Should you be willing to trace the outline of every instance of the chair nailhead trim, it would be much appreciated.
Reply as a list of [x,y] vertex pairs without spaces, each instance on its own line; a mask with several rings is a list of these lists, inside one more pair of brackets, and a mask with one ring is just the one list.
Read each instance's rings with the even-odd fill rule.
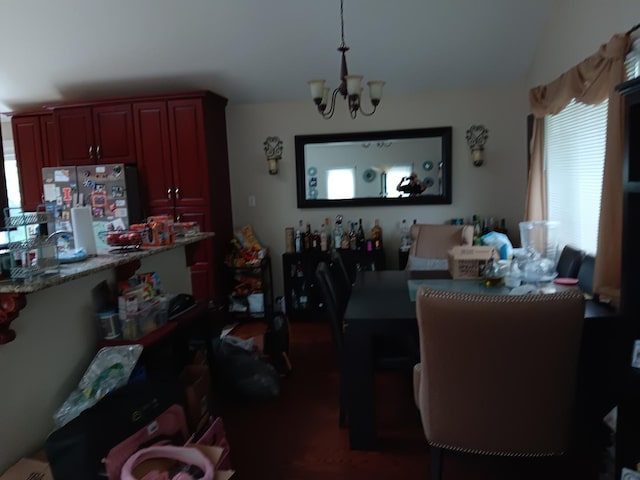
[[469,449],[453,446],[447,444],[432,442],[428,442],[429,445],[437,448],[441,448],[453,451],[474,454],[498,456],[511,457],[543,457],[563,455],[564,451],[558,452],[533,452],[529,453],[515,452],[510,452],[492,451],[477,449]]
[[420,295],[435,298],[457,300],[469,302],[498,303],[524,303],[548,301],[556,301],[562,299],[583,297],[577,289],[572,289],[557,293],[543,294],[531,294],[521,295],[470,293],[456,292],[432,289],[427,287],[420,287],[419,292]]

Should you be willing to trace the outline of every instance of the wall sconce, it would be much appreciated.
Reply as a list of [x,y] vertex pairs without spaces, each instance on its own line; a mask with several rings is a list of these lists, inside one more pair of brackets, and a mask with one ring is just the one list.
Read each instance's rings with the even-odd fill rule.
[[268,164],[269,174],[274,175],[278,173],[278,162],[281,158],[282,154],[282,142],[280,138],[276,136],[272,137],[267,137],[264,143],[264,149]]
[[466,131],[466,139],[471,151],[471,155],[474,166],[478,167],[482,165],[484,160],[484,146],[488,137],[488,130],[482,125],[473,125]]

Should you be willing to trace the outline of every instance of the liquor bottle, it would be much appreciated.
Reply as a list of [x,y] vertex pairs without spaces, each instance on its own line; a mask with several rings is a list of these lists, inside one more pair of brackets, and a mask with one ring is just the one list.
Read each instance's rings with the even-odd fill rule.
[[334,249],[338,250],[342,248],[342,241],[343,231],[342,222],[343,218],[341,215],[337,215],[336,217],[333,234],[334,241],[333,242]]
[[374,225],[371,230],[371,236],[373,243],[374,250],[375,249],[381,249],[382,247],[382,229],[379,224],[379,220],[375,218]]
[[340,244],[340,248],[342,249],[346,249],[346,250],[350,249],[350,241],[349,232],[345,230],[343,230]]
[[400,250],[404,252],[409,251],[410,247],[409,228],[407,224],[406,219],[403,219],[401,223],[400,230]]
[[352,250],[357,250],[358,244],[358,240],[357,235],[356,226],[355,222],[351,222],[350,224],[349,241],[349,248]]
[[301,253],[304,249],[303,239],[302,226],[302,220],[300,220],[299,223],[298,229],[296,230],[295,237],[295,250],[297,253]]
[[321,224],[320,235],[320,249],[323,253],[324,252],[328,251],[329,247],[328,242],[328,238],[329,238],[327,233],[326,222],[329,219],[325,219],[325,222]]
[[312,237],[311,244],[312,250],[316,251],[320,251],[321,249],[321,239],[320,234],[318,230],[314,230]]
[[357,242],[357,249],[362,251],[365,247],[365,236],[362,224],[362,220],[360,217],[358,227],[356,234]]
[[312,250],[312,237],[311,228],[309,223],[306,224],[306,229],[304,235],[304,251],[308,251]]
[[298,305],[300,310],[306,310],[308,306],[308,291],[301,262],[298,262],[296,269],[296,281],[298,288],[298,293],[297,295],[298,299]]
[[329,251],[333,249],[334,239],[332,231],[332,229],[329,218],[325,218],[324,222],[324,226],[326,234],[327,240],[327,251]]

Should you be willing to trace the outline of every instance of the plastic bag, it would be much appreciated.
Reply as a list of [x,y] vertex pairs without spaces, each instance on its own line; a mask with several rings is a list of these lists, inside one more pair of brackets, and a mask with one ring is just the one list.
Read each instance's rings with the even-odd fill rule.
[[501,259],[511,259],[513,256],[513,247],[507,235],[499,232],[491,231],[481,237],[483,244],[489,246],[493,246],[499,254]]
[[126,384],[143,350],[142,345],[127,345],[129,346],[106,347],[99,350],[82,377],[77,387],[68,397],[63,404],[54,414],[54,428],[59,428],[78,416],[81,412],[94,405],[107,394],[121,387]]
[[213,341],[214,370],[215,375],[223,384],[222,386],[233,394],[244,399],[266,400],[276,398],[280,392],[280,377],[274,366],[260,359],[257,354],[243,347],[236,337],[227,336]]

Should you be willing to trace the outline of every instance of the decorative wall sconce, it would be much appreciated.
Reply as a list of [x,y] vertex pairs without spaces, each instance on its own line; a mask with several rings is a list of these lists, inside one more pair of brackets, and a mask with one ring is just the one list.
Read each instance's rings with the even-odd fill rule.
[[268,164],[269,174],[274,175],[278,173],[278,161],[281,160],[283,146],[280,138],[276,136],[271,137],[267,137],[264,143],[264,149]]
[[484,160],[484,146],[488,137],[488,130],[482,125],[473,125],[466,131],[466,138],[469,148],[470,146],[472,159],[474,166],[478,167],[482,165]]

